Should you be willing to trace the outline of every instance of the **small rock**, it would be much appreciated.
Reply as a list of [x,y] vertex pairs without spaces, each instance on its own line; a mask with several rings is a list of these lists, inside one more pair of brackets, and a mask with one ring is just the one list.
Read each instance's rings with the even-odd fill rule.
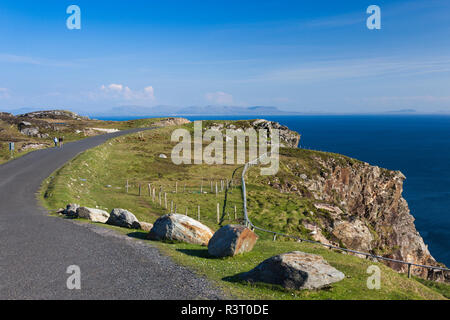
[[109,219],[110,215],[109,213],[103,210],[84,207],[80,207],[77,209],[77,213],[78,217],[83,218],[90,220],[94,222],[107,223],[105,222]]
[[153,227],[153,224],[145,222],[136,221],[135,223],[134,221],[132,228],[134,229],[138,229],[149,232]]
[[218,257],[233,256],[241,253],[248,252],[252,250],[258,238],[256,234],[248,228],[242,225],[226,225],[218,230],[213,236],[210,241],[208,245],[208,251],[210,255]]
[[123,227],[129,228],[133,228],[133,223],[138,222],[138,221],[134,214],[124,209],[116,208],[111,211],[109,219],[105,222],[108,224]]
[[207,246],[214,233],[206,226],[194,219],[184,215],[178,214],[169,214],[161,217],[155,222],[153,227],[147,237],[152,240],[174,240]]
[[269,258],[250,271],[241,275],[242,279],[252,282],[262,282],[272,284],[280,285],[288,289],[320,289],[328,286],[333,283],[343,280],[345,276],[343,273],[329,265],[321,256],[313,254],[309,254],[297,251],[282,254]]
[[77,210],[80,206],[77,204],[68,204],[64,212],[67,216],[72,217],[77,217]]
[[159,158],[167,159],[167,156],[165,154],[161,154],[160,153]]

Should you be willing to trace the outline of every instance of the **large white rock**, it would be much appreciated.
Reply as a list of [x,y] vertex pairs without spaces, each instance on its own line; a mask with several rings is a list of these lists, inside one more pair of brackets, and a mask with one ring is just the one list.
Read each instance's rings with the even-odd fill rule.
[[213,235],[213,233],[211,229],[194,219],[184,215],[178,214],[168,214],[159,218],[154,224],[147,237],[152,240],[175,240],[193,244],[197,244],[206,246]]
[[116,208],[111,211],[111,212],[110,216],[106,223],[112,225],[129,228],[135,228],[136,224],[138,221],[134,214],[124,209]]
[[252,270],[242,275],[242,279],[252,282],[261,282],[279,285],[289,289],[318,289],[326,287],[333,283],[343,280],[345,276],[343,273],[329,265],[321,256],[297,251],[277,255],[265,260]]
[[107,223],[105,222],[109,219],[110,215],[109,213],[103,210],[85,207],[79,207],[77,210],[78,217],[88,219],[94,222]]

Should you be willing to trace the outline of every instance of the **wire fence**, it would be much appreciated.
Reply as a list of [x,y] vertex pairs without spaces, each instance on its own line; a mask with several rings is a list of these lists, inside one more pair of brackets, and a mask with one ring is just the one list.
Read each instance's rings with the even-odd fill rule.
[[273,234],[273,240],[275,241],[277,236],[283,237],[295,240],[299,242],[305,242],[320,245],[326,247],[330,249],[334,249],[349,253],[357,254],[365,256],[368,260],[370,258],[374,259],[387,261],[407,265],[408,269],[408,277],[411,277],[412,266],[416,267],[425,268],[433,271],[434,272],[439,271],[446,272],[450,272],[450,269],[442,267],[437,266],[425,265],[404,261],[380,256],[365,252],[358,251],[327,244],[317,241],[301,238],[297,236],[290,235],[279,232],[274,231],[265,229],[254,225],[250,219],[248,215],[247,206],[247,198],[245,178],[248,169],[253,166],[258,165],[262,158],[271,156],[269,152],[256,159],[245,164],[243,168],[241,179],[243,203],[244,223],[246,226],[254,230],[258,230],[262,232]]

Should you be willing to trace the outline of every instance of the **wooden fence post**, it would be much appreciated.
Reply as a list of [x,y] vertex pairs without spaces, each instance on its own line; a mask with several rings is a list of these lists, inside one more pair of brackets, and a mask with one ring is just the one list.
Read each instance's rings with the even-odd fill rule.
[[234,219],[237,220],[237,209],[235,204],[234,209]]
[[167,193],[165,191],[164,195],[165,207],[166,210],[168,208],[167,203]]
[[151,185],[149,182],[148,187],[148,193],[150,197],[151,195]]
[[126,193],[128,193],[129,187],[128,179],[127,178],[126,187]]
[[218,202],[217,204],[217,222],[219,225],[220,221],[220,207]]
[[200,205],[198,205],[198,221],[200,221]]
[[138,188],[139,186],[139,196],[141,196],[141,184],[139,184]]
[[175,191],[176,194],[177,192],[178,182],[176,182]]

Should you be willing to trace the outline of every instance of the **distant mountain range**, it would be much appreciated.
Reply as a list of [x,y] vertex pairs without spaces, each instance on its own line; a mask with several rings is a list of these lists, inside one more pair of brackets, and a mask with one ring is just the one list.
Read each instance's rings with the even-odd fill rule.
[[113,116],[111,117],[130,116],[178,116],[201,115],[279,115],[290,115],[301,114],[294,112],[288,112],[280,110],[276,107],[264,106],[240,107],[236,106],[217,106],[213,105],[205,106],[199,106],[177,107],[161,105],[153,107],[131,106],[120,106],[112,108],[110,110],[103,112],[90,115],[96,117]]

